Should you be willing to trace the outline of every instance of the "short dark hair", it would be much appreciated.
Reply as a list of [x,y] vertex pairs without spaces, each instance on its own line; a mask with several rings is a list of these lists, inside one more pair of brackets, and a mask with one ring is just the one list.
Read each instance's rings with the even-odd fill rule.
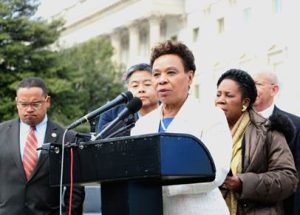
[[146,71],[150,73],[150,74],[152,73],[152,69],[150,65],[146,63],[141,63],[137,64],[130,66],[128,70],[126,72],[124,78],[127,82],[128,80],[134,72],[139,71]]
[[19,84],[17,88],[16,92],[21,88],[26,88],[37,87],[42,89],[44,95],[47,96],[48,94],[48,88],[47,88],[45,83],[44,82],[41,78],[33,77],[28,77],[30,78],[23,79]]
[[250,100],[249,106],[248,109],[250,109],[254,103],[256,99],[257,95],[257,91],[256,87],[255,82],[251,76],[246,72],[242,70],[238,69],[230,69],[221,75],[217,82],[217,87],[219,86],[221,82],[225,79],[229,79],[235,81],[239,86],[241,90],[242,94],[242,99],[247,98],[251,99]]
[[176,42],[171,40],[167,40],[167,41],[160,43],[152,49],[152,51],[150,61],[151,66],[153,66],[154,61],[158,58],[163,55],[169,54],[173,54],[176,55],[181,58],[185,71],[186,72],[192,70],[194,74],[196,70],[194,56],[192,52],[186,45],[181,42]]

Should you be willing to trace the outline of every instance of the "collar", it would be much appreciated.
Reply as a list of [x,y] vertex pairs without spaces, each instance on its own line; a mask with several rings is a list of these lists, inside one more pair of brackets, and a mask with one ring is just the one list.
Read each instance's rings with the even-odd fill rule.
[[[41,129],[41,127],[45,126],[47,124],[48,118],[46,114],[44,118],[39,124],[36,125],[36,129],[37,131]],[[20,121],[20,126],[25,127],[23,128],[27,128],[29,129],[30,127],[31,126],[25,123],[21,120]]]
[[275,105],[276,104],[272,103],[271,106],[270,106],[266,109],[258,113],[261,114],[263,117],[268,118],[272,115]]

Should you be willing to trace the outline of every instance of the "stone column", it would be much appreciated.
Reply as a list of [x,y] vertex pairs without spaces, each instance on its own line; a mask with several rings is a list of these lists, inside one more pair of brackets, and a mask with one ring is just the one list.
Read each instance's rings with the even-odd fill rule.
[[160,26],[161,18],[159,17],[151,17],[149,20],[149,40],[150,50],[155,44],[156,46],[156,43],[160,42],[160,35],[161,37]]
[[137,57],[138,59],[139,51],[139,29],[137,24],[135,23],[134,23],[128,27],[129,31],[129,64],[133,64],[131,63],[134,62]]
[[120,32],[118,31],[114,31],[110,36],[111,42],[114,49],[114,53],[112,57],[112,60],[115,62],[119,63],[121,61],[120,57],[121,45],[121,41]]

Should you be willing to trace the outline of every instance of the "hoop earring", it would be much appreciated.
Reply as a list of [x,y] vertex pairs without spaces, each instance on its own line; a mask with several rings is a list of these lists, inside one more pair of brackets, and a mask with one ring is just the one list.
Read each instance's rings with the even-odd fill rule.
[[242,112],[245,112],[247,110],[247,106],[245,105],[243,105],[242,110]]

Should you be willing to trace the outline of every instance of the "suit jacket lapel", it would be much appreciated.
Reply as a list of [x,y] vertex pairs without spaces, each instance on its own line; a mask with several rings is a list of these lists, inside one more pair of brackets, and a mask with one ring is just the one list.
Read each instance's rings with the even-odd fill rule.
[[19,135],[20,133],[19,122],[20,121],[16,120],[12,122],[8,130],[7,137],[10,138],[11,149],[9,151],[11,154],[11,156],[15,162],[17,167],[18,168],[20,173],[25,180],[25,174],[21,157],[20,150],[20,146]]
[[275,105],[273,111],[272,115],[273,114],[275,114],[279,112],[280,111],[278,107]]

